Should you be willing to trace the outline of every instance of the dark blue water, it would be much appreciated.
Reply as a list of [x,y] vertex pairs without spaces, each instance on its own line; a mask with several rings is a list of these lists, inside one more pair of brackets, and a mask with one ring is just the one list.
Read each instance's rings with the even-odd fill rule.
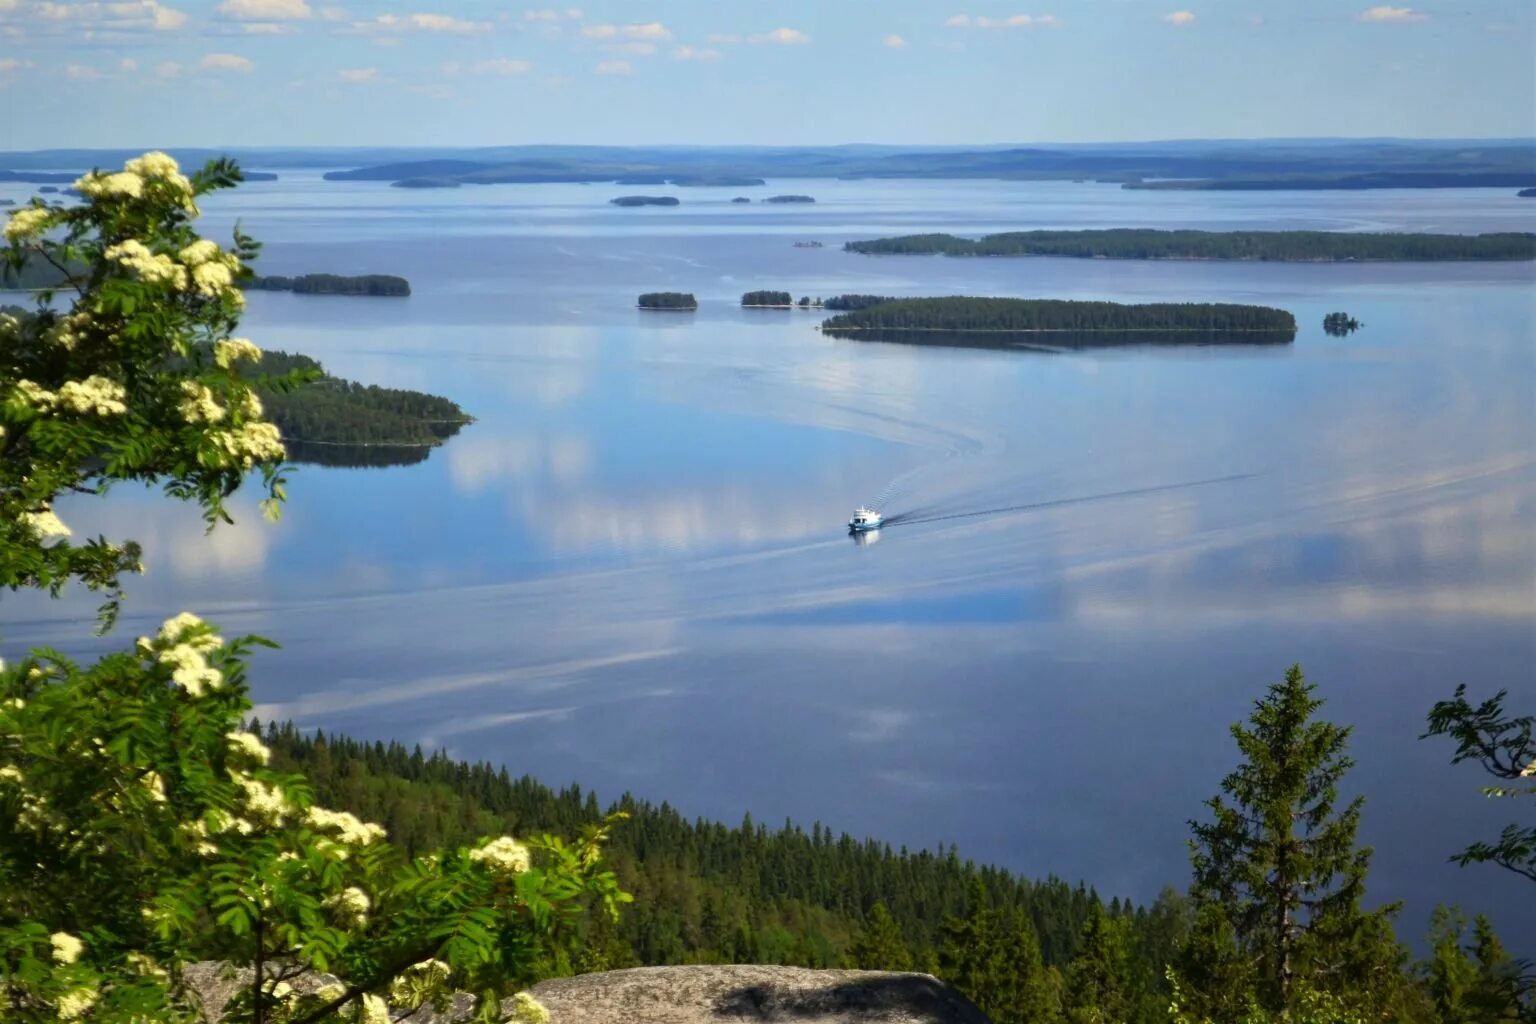
[[[196,514],[131,490],[62,510],[71,525],[143,540],[150,572],[134,584],[118,643],[183,607],[282,642],[252,674],[262,717],[445,748],[543,777],[668,800],[691,815],[811,820],[913,846],[943,842],[1032,876],[1053,873],[1143,900],[1186,879],[1185,826],[1236,759],[1226,728],[1295,660],[1322,685],[1331,717],[1352,724],[1375,898],[1409,900],[1403,934],[1416,937],[1436,900],[1488,912],[1514,946],[1536,950],[1536,910],[1513,875],[1448,866],[1447,855],[1516,814],[1478,795],[1478,773],[1448,767],[1449,745],[1418,740],[1428,707],[1464,680],[1479,694],[1508,687],[1528,711],[1536,699],[1536,269],[1529,265],[1267,265],[855,257],[840,242],[898,232],[1110,226],[1452,230],[1536,230],[1536,205],[1501,191],[1250,194],[1157,193],[1068,183],[774,182],[822,200],[810,208],[730,207],[730,193],[684,189],[678,209],[613,209],[610,186],[509,186],[425,193],[294,176],[207,204],[209,228],[242,225],[267,243],[264,272],[404,273],[416,292],[404,301],[252,294],[246,332],[262,346],[310,352],[341,376],[451,395],[479,420],[422,465],[394,470],[299,470],[282,524],[267,527],[243,499],[239,526],[205,536]],[[813,331],[816,313],[735,309],[740,292],[758,287],[820,296],[848,292],[1259,302],[1293,310],[1304,327],[1293,346],[1030,353],[926,348],[831,339]],[[76,641],[92,603],[5,596],[4,646]],[[879,496],[895,524],[862,545],[842,530],[851,507]],[[698,314],[638,313],[635,293],[673,287],[700,295]],[[1323,335],[1321,316],[1342,308],[1367,324],[1348,339]]]

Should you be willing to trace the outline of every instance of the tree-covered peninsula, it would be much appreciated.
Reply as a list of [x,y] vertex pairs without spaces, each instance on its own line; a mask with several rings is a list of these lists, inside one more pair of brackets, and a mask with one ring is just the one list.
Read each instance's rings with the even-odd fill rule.
[[698,308],[697,298],[692,293],[666,292],[642,293],[637,300],[640,309],[660,310],[690,311]]
[[1476,235],[1294,231],[1259,232],[1138,229],[1103,229],[1072,231],[1041,230],[992,234],[974,240],[941,233],[914,235],[848,242],[844,250],[868,255],[1031,256],[1120,259],[1165,259],[1299,262],[1368,261],[1499,261],[1536,259],[1536,233],[1507,232]]
[[1517,197],[1524,198],[1536,198],[1536,188],[1525,188],[1516,193]]
[[433,449],[474,421],[461,407],[447,398],[410,390],[366,385],[328,375],[320,362],[306,355],[265,350],[258,361],[240,364],[240,375],[252,379],[298,375],[309,379],[291,389],[271,389],[263,400],[268,417],[279,429],[292,461],[329,465],[356,466],[400,465],[421,461]]
[[328,274],[306,274],[294,277],[280,276],[254,276],[248,281],[240,282],[241,286],[250,290],[289,291],[299,294],[400,297],[406,297],[411,294],[409,282],[404,277],[376,274],[348,276]]
[[865,331],[1011,332],[1146,332],[1231,334],[1256,332],[1291,335],[1297,330],[1294,316],[1285,310],[1253,305],[1206,303],[1123,304],[1102,301],[961,297],[897,299],[838,314],[823,322],[821,329],[828,332]]

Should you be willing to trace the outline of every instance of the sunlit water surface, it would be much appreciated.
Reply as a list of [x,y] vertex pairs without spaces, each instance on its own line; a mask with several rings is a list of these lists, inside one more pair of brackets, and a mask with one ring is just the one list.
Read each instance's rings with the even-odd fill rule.
[[[1530,265],[1277,265],[857,257],[841,242],[893,233],[1119,226],[1475,231],[1536,229],[1536,204],[1503,190],[1276,194],[1137,192],[1088,183],[782,181],[745,194],[812,193],[815,207],[730,206],[731,190],[682,190],[678,209],[615,209],[612,186],[507,186],[427,192],[325,182],[303,171],[207,203],[207,226],[223,236],[234,219],[267,243],[263,272],[400,273],[414,284],[409,300],[251,294],[246,332],[264,346],[312,353],[340,376],[450,395],[478,421],[420,466],[379,470],[301,469],[283,523],[267,527],[243,498],[239,525],[204,536],[195,512],[131,490],[61,510],[73,526],[144,541],[149,574],[134,582],[118,644],[184,607],[284,644],[257,658],[253,678],[261,716],[503,761],[514,771],[672,802],[690,815],[812,821],[913,846],[956,841],[965,855],[1142,899],[1187,880],[1186,826],[1236,759],[1226,728],[1295,660],[1323,687],[1329,717],[1354,724],[1352,786],[1367,795],[1363,838],[1377,846],[1372,897],[1409,900],[1402,930],[1416,936],[1436,900],[1488,912],[1516,947],[1536,948],[1536,909],[1514,876],[1445,863],[1465,841],[1494,833],[1515,810],[1480,798],[1476,770],[1449,768],[1446,741],[1419,741],[1427,708],[1463,680],[1481,694],[1508,687],[1527,711],[1536,705],[1536,275]],[[836,340],[815,333],[816,314],[735,309],[740,292],[761,287],[819,296],[847,292],[1258,302],[1294,310],[1303,328],[1292,347],[1116,350],[1059,354],[942,349]],[[5,653],[47,641],[76,647],[93,603],[4,597]],[[899,522],[860,546],[841,527],[854,504],[879,499]],[[697,292],[697,314],[638,313],[634,294],[659,288]],[[1324,336],[1320,319],[1341,308],[1367,323],[1348,339]]]

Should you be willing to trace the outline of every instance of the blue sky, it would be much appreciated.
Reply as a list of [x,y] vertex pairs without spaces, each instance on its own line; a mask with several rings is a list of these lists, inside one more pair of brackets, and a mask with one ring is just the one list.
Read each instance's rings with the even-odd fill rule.
[[0,0],[0,99],[8,114],[1,148],[162,145],[516,144],[541,142],[818,144],[843,142],[970,143],[1232,137],[1357,136],[1483,137],[1536,135],[1536,4],[1531,0],[1448,0],[1445,6],[1374,5],[1368,0],[643,0],[577,0],[562,6],[465,0],[330,3],[325,0],[126,0],[119,2]]

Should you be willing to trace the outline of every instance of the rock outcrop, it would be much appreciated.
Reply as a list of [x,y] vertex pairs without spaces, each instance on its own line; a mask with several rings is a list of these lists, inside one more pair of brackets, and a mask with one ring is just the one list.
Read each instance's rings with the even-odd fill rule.
[[530,991],[550,1010],[552,1024],[739,1024],[743,1022],[782,1022],[786,1024],[989,1024],[988,1018],[951,986],[927,974],[829,970],[743,965],[656,967],[604,972],[542,982]]

